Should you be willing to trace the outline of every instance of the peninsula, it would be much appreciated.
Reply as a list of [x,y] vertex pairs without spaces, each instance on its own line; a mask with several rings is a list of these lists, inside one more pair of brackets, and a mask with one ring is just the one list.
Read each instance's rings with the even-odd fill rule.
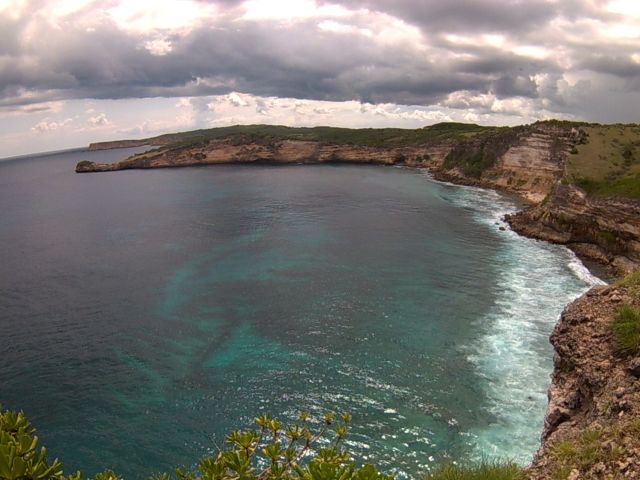
[[234,126],[163,135],[145,139],[92,143],[89,148],[95,150],[150,145],[150,150],[108,165],[81,160],[76,167],[76,172],[103,172],[132,169],[167,168],[235,163],[307,164],[312,163],[361,163],[426,168],[438,179],[460,184],[475,185],[510,192],[524,200],[528,207],[506,219],[514,230],[527,236],[565,245],[584,259],[600,264],[613,276],[622,276],[640,268],[640,125],[604,125],[551,120],[518,127],[486,127],[473,124],[442,123],[418,129],[350,129],[326,127],[302,128],[262,125]]

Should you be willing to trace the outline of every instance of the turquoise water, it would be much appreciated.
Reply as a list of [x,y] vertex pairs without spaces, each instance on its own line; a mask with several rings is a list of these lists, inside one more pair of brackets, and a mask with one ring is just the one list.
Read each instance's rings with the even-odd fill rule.
[[221,444],[226,431],[248,426],[255,415],[267,413],[292,420],[300,409],[350,411],[354,419],[348,442],[358,457],[401,476],[412,476],[440,461],[496,456],[527,462],[538,445],[552,360],[548,336],[563,306],[596,281],[566,249],[529,240],[499,229],[502,215],[517,208],[511,200],[492,192],[437,183],[418,170],[365,166],[230,166],[75,175],[72,168],[79,159],[110,161],[126,155],[128,151],[78,152],[0,163],[2,295],[0,351],[0,403],[10,408],[23,408],[36,424],[43,442],[72,469],[82,468],[90,474],[108,466],[133,479],[176,465],[189,465]]

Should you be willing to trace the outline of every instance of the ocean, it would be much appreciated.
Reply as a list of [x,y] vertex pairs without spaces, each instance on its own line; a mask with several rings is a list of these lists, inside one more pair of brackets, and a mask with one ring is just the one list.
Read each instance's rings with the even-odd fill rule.
[[51,457],[60,457],[67,473],[81,468],[88,475],[109,467],[131,480],[179,465],[190,467],[202,456],[216,451],[229,431],[250,426],[255,416],[268,413],[288,422],[300,412],[348,411],[354,416],[347,443],[356,458],[406,479],[441,462],[486,458],[510,459],[526,464],[538,447],[554,353],[547,339],[564,305],[598,282],[566,248],[523,238],[505,228],[501,216],[518,208],[516,201],[495,192],[434,182],[425,171],[393,167],[342,165],[232,165],[75,175],[77,160],[115,161],[144,148],[90,152],[81,150],[0,162],[0,405],[26,411]]

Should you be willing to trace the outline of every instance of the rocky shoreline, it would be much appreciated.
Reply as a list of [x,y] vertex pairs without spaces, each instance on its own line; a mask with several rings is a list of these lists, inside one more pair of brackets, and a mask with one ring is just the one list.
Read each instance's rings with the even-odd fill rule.
[[529,478],[536,480],[553,478],[590,479],[623,478],[640,479],[640,356],[618,356],[613,347],[612,323],[622,305],[640,306],[639,286],[595,286],[566,307],[550,338],[555,351],[552,381],[548,394],[549,400],[542,436],[542,445],[528,470]]

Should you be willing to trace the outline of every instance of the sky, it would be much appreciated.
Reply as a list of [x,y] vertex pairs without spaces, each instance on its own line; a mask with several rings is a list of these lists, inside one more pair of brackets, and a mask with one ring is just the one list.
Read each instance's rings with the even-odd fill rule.
[[169,132],[229,125],[265,123],[297,126],[394,127],[415,128],[443,121],[471,122],[486,125],[516,125],[549,118],[573,119],[605,123],[640,122],[640,0],[629,0],[79,0],[0,0],[0,157],[84,146],[91,142],[127,138],[142,138]]

